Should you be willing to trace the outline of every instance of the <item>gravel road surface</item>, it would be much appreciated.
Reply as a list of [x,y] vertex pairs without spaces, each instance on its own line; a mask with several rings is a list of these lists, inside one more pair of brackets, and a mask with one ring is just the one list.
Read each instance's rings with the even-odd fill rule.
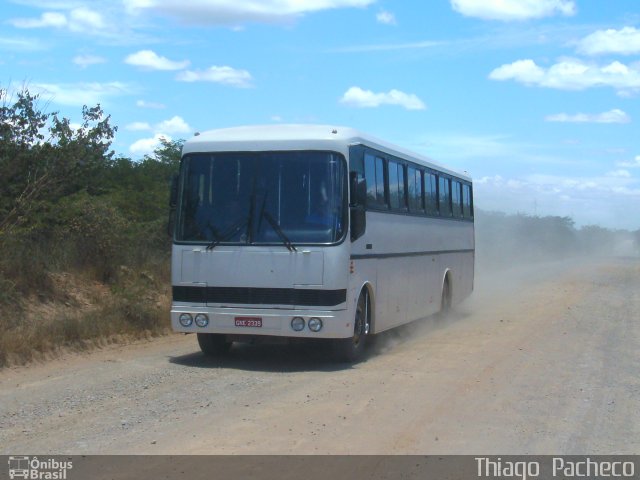
[[330,350],[316,346],[235,345],[227,358],[210,361],[200,353],[194,336],[172,335],[147,342],[108,347],[88,353],[67,355],[49,362],[0,370],[0,454],[209,454],[445,454],[553,454],[640,453],[640,259],[618,258],[552,263],[477,274],[475,293],[444,320],[430,318],[380,336],[366,361],[352,366],[329,361]]

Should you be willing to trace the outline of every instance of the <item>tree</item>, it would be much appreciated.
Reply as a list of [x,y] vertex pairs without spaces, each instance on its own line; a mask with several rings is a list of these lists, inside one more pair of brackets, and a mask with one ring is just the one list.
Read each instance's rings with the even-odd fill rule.
[[0,235],[18,226],[28,227],[47,222],[38,212],[46,213],[57,200],[64,196],[84,189],[95,190],[99,187],[99,176],[114,153],[110,150],[112,140],[117,128],[110,125],[110,116],[105,116],[99,104],[91,108],[84,106],[82,112],[83,122],[79,128],[73,129],[68,118],[60,118],[57,112],[45,113],[39,108],[39,95],[32,95],[26,88],[16,93],[17,100],[10,105],[7,89],[0,89]]

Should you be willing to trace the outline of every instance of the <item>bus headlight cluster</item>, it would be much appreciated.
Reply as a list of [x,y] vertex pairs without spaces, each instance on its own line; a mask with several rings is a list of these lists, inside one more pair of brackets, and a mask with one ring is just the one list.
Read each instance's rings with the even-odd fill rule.
[[298,332],[303,330],[305,326],[305,320],[301,317],[294,317],[291,322],[291,326],[293,330]]
[[202,313],[198,313],[195,318],[195,322],[198,327],[206,327],[209,323],[209,319],[207,315]]
[[[194,316],[189,313],[181,313],[179,317],[179,322],[181,326],[185,327],[189,327],[193,325],[194,321]],[[209,318],[207,314],[201,313],[195,314],[195,324],[199,327],[203,328],[209,326]]]
[[300,317],[293,317],[291,321],[291,327],[294,331],[298,332],[303,331],[306,325],[312,332],[318,332],[323,328],[323,323],[321,319],[316,317],[311,317],[307,323],[304,318]]
[[316,317],[313,317],[309,319],[308,324],[309,329],[314,332],[318,332],[322,329],[323,323],[321,319]]
[[193,322],[193,318],[191,314],[187,313],[181,313],[179,317],[179,322],[183,327],[187,327],[191,326]]

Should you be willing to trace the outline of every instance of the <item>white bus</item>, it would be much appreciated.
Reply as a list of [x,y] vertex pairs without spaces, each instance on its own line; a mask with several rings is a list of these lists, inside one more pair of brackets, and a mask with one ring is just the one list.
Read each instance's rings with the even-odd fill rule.
[[172,253],[172,327],[176,332],[196,333],[202,352],[212,356],[226,351],[233,341],[281,340],[288,338],[331,339],[340,358],[351,362],[361,357],[367,336],[434,314],[463,300],[472,292],[474,273],[474,236],[472,178],[349,128],[308,125],[275,125],[214,130],[200,134],[184,143],[180,172],[173,185],[171,205],[175,210]]

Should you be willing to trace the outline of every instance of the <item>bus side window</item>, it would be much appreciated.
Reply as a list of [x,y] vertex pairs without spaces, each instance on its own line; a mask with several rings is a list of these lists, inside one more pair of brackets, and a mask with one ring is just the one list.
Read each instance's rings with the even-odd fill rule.
[[463,183],[463,191],[462,189],[463,197],[463,214],[465,219],[473,219],[473,207],[471,190],[471,186]]
[[454,180],[452,180],[452,211],[453,217],[458,218],[462,218],[462,201],[461,182]]
[[384,161],[381,157],[376,157],[376,181],[377,203],[382,207],[388,207],[387,197],[385,194],[385,168]]
[[406,168],[403,164],[398,164],[398,174],[399,180],[398,185],[398,189],[400,204],[400,208],[407,210],[406,180]]
[[409,208],[411,212],[420,212],[424,210],[421,171],[413,167],[408,167],[408,188]]
[[365,154],[364,160],[365,172],[365,177],[367,189],[367,205],[375,205],[377,201],[376,188],[376,180],[375,161],[375,157],[369,154]]
[[444,217],[451,217],[452,213],[451,204],[451,191],[450,187],[451,179],[440,176],[439,179],[439,207],[440,215]]
[[392,161],[388,161],[389,192],[390,204],[391,208],[399,208],[400,204],[398,192],[398,172],[397,163]]
[[406,209],[405,180],[405,174],[404,165],[394,161],[388,161],[389,183],[390,207],[396,209]]
[[437,215],[438,213],[437,185],[436,175],[429,172],[425,172],[424,176],[425,190],[425,201],[426,213],[430,215]]
[[365,156],[365,177],[367,185],[367,205],[373,207],[386,207],[384,189],[384,165],[382,159],[373,156],[373,155],[366,153]]

